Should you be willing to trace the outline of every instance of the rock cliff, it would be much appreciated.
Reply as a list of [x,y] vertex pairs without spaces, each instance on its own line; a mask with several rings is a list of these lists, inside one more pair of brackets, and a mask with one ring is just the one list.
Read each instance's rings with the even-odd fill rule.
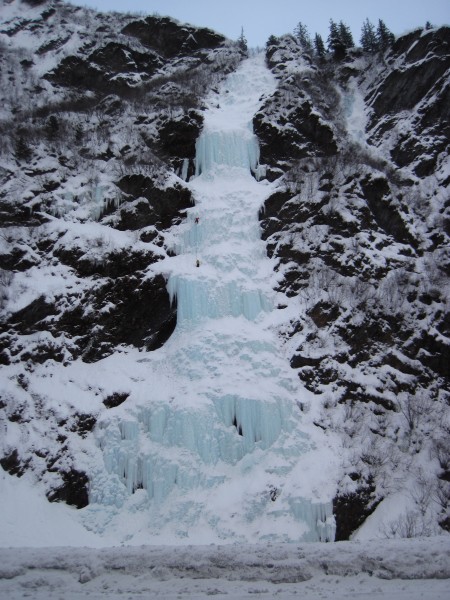
[[[303,53],[295,39],[287,36],[267,45],[267,60],[279,78],[278,90],[254,120],[270,176],[279,178],[278,191],[267,200],[259,215],[269,255],[277,259],[278,286],[290,299],[288,303],[298,314],[284,331],[293,369],[324,406],[316,425],[344,435],[346,462],[335,500],[338,539],[347,539],[383,499],[402,487],[399,482],[409,470],[416,496],[429,494],[426,510],[413,501],[410,515],[418,531],[430,531],[431,493],[443,500],[437,510],[441,527],[448,529],[448,466],[442,456],[425,475],[422,460],[441,453],[448,433],[449,364],[448,297],[449,253],[448,241],[449,173],[448,88],[450,28],[418,30],[398,39],[386,55],[368,56],[356,49],[341,61],[329,60],[322,62]],[[400,518],[398,528],[407,527]]]

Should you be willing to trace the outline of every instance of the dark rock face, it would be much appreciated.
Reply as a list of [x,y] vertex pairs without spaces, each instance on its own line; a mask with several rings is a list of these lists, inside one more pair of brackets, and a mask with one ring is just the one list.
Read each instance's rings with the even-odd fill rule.
[[88,492],[89,482],[86,474],[75,469],[71,469],[71,470],[60,473],[63,481],[62,485],[48,494],[48,500],[51,502],[64,502],[79,509],[83,508],[89,504]]
[[312,113],[312,106],[307,101],[290,113],[287,119],[275,124],[264,121],[264,106],[261,112],[256,115],[253,122],[255,132],[258,136],[261,146],[261,163],[270,163],[275,159],[281,162],[296,159],[304,158],[311,155],[312,149],[321,151],[323,155],[335,154],[336,146],[331,129],[321,121],[318,115]]
[[178,119],[164,122],[159,130],[159,139],[162,149],[170,156],[181,158],[187,157],[194,158],[195,154],[195,144],[200,133],[203,120],[201,116],[195,111],[191,111]]
[[[373,481],[370,477],[367,481],[360,482],[355,492],[337,496],[333,501],[333,510],[336,520],[336,532],[335,541],[342,541],[349,540],[351,535],[375,509],[381,500],[376,498],[375,491],[375,486]],[[359,477],[359,474],[353,474],[353,477]]]
[[32,227],[40,225],[49,221],[48,216],[42,214],[38,212],[34,213],[29,207],[18,204],[10,204],[0,200],[0,216],[2,227],[23,226],[28,227]]
[[[85,59],[77,56],[69,56],[62,60],[58,66],[47,77],[51,82],[64,86],[79,88],[83,90],[87,89],[105,92],[118,91],[124,91],[133,86],[133,81],[130,75],[139,74],[145,79],[149,79],[162,64],[158,56],[151,54],[145,54],[137,52],[124,45],[111,42],[105,46],[96,50]],[[121,78],[116,76],[121,73]]]
[[[450,48],[450,27],[443,27],[435,31],[424,32],[419,30],[398,40],[393,47],[392,59],[402,57],[403,68],[394,70],[385,77],[382,88],[376,94],[373,103],[373,108],[378,116],[389,113],[411,109],[428,95],[434,91],[437,83],[450,66],[449,52]],[[450,109],[447,105],[441,114],[442,118],[447,119]]]
[[150,251],[143,251],[139,252],[133,251],[128,252],[124,251],[106,252],[101,261],[88,257],[80,250],[73,248],[67,250],[63,248],[59,248],[52,253],[57,257],[62,263],[71,267],[82,277],[97,276],[111,278],[117,278],[132,274],[136,271],[142,271],[151,264],[159,260],[159,256]]
[[449,65],[443,60],[434,60],[436,61],[423,62],[419,65],[410,67],[407,71],[395,71],[389,74],[384,82],[383,93],[377,96],[373,104],[373,108],[378,116],[390,112],[397,112],[403,110],[410,110],[428,94],[433,87],[435,81],[441,77],[446,71]]
[[75,414],[74,417],[75,422],[71,428],[71,431],[76,433],[84,439],[88,433],[92,431],[96,423],[96,420],[94,416],[90,414]]
[[196,151],[196,142],[200,134],[203,123],[203,118],[197,111],[191,110],[174,119],[165,120],[161,123],[158,133],[159,137],[158,141],[162,155],[173,165],[175,172],[181,172],[183,161],[187,159],[189,166],[187,176],[188,178],[195,173],[195,166],[194,162]]
[[139,73],[144,72],[149,76],[155,72],[162,64],[157,55],[147,54],[135,51],[124,45],[113,42],[110,42],[105,46],[93,52],[89,57],[89,61],[104,69],[107,69],[116,74],[130,72]]
[[107,79],[100,69],[84,61],[81,57],[69,56],[62,60],[56,69],[50,74],[46,76],[51,82],[62,85],[84,89],[85,86],[95,90],[104,88],[107,84]]
[[369,126],[372,133],[372,141],[377,145],[382,134],[395,125],[394,115],[402,111],[414,110],[414,117],[409,127],[404,127],[391,149],[391,157],[401,167],[413,165],[415,174],[422,177],[431,175],[436,168],[439,155],[446,151],[450,134],[450,92],[446,83],[447,74],[450,66],[450,27],[441,27],[440,29],[427,31],[418,30],[397,40],[392,50],[388,64],[397,64],[395,69],[386,68],[380,75],[371,92],[366,99],[374,111]]
[[25,249],[17,247],[13,247],[9,253],[0,255],[0,268],[7,272],[18,271],[25,271],[27,270],[36,264],[36,261],[31,258]]
[[339,315],[339,310],[338,306],[330,303],[324,302],[318,302],[313,308],[308,311],[308,314],[317,327],[321,328],[326,326],[335,321]]
[[144,19],[130,23],[121,32],[126,35],[138,38],[141,43],[149,48],[156,50],[163,56],[168,58],[172,58],[178,55],[192,55],[192,53],[201,48],[215,48],[220,45],[225,41],[224,37],[208,29],[200,28],[194,28],[187,26],[181,26],[169,18],[161,17],[153,17],[149,16]]
[[[19,333],[27,334],[37,331],[51,331],[54,336],[59,336],[62,331],[69,338],[75,338],[76,342],[71,345],[70,352],[74,358],[80,356],[87,362],[93,362],[111,354],[117,345],[128,344],[152,350],[159,348],[171,336],[176,324],[176,304],[170,302],[164,278],[160,276],[143,281],[135,274],[101,280],[90,292],[78,299],[74,308],[59,312],[57,304],[50,306],[43,303],[42,310],[37,310],[40,301],[34,303],[11,317],[11,322]],[[28,359],[41,364],[47,360],[63,361],[65,356],[63,349],[58,344],[43,340],[24,355],[21,346],[9,347],[10,356],[14,361],[17,352],[17,358]],[[53,316],[50,321],[43,316]],[[95,312],[90,311],[88,307],[93,307]]]
[[398,210],[393,206],[392,199],[390,199],[390,189],[386,178],[368,178],[361,181],[361,187],[368,205],[377,224],[387,235],[391,235],[396,241],[405,244],[409,244],[414,247],[416,243],[413,236],[408,230]]
[[[266,61],[280,80],[279,88],[272,97],[268,98],[262,108],[254,117],[253,125],[260,142],[261,162],[270,166],[268,177],[272,179],[284,172],[293,161],[312,156],[326,156],[335,155],[337,151],[335,135],[331,124],[329,110],[322,101],[318,104],[317,100],[327,94],[335,93],[322,73],[315,69],[309,56],[303,54],[298,42],[291,36],[285,36],[266,48]],[[305,78],[300,74],[285,75],[289,64],[297,59],[305,60],[312,69]]]
[[105,339],[113,345],[117,345],[122,343],[145,347],[149,350],[154,350],[160,347],[171,336],[176,324],[176,306],[171,305],[166,288],[166,282],[162,276],[157,276],[153,280],[141,282],[136,278],[121,278],[107,284],[104,288],[99,290],[97,297],[102,303],[115,301],[115,307],[99,319],[99,324],[104,331]]
[[22,309],[14,313],[14,315],[11,320],[20,326],[21,330],[28,333],[31,332],[36,331],[35,326],[48,317],[56,314],[56,307],[46,301],[45,297],[41,296]]
[[[117,225],[117,229],[139,229],[152,224],[160,229],[167,229],[176,219],[181,217],[182,211],[192,206],[191,192],[186,188],[179,186],[162,190],[157,188],[151,179],[142,175],[131,175],[123,178],[117,182],[118,187],[129,197],[140,199],[130,207],[122,206],[120,212],[120,220]],[[143,202],[141,198],[148,199],[147,203]]]
[[47,2],[47,0],[22,0],[24,3],[29,5],[33,7],[41,5]]
[[103,404],[104,404],[106,408],[114,408],[122,404],[129,396],[129,394],[125,392],[116,392],[110,395],[109,395],[103,400]]
[[4,471],[8,472],[9,474],[21,477],[24,473],[26,469],[27,465],[20,460],[17,449],[14,449],[9,455],[5,456],[0,459],[0,464]]

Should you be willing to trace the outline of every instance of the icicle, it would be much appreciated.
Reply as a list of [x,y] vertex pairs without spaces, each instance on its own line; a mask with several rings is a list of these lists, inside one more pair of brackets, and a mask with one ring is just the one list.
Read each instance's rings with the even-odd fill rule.
[[189,159],[185,158],[183,161],[180,174],[180,178],[184,181],[187,181],[188,177],[188,171],[189,163]]

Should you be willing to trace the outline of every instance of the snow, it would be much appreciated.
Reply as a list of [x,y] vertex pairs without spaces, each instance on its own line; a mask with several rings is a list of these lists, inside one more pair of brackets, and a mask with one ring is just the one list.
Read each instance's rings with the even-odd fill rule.
[[[225,165],[229,167],[238,167],[255,172],[257,168],[259,159],[259,152],[258,141],[252,130],[251,119],[263,101],[264,95],[269,95],[274,89],[274,80],[267,70],[261,69],[253,70],[254,59],[243,64],[240,69],[229,76],[219,95],[213,94],[208,104],[208,109],[205,115],[204,128],[197,144],[196,175],[211,171],[215,165]],[[257,62],[261,63],[263,55],[255,57]]]
[[356,78],[351,78],[347,85],[347,89],[343,94],[343,100],[342,98],[344,112],[347,122],[347,130],[353,140],[358,143],[363,143],[366,141],[367,111],[362,91],[360,89]]
[[333,544],[283,545],[279,544],[215,546],[112,548],[95,549],[83,548],[0,549],[0,596],[12,600],[29,596],[37,600],[68,598],[122,598],[159,597],[167,599],[197,599],[218,595],[240,600],[246,598],[301,598],[315,600],[332,597],[337,600],[359,599],[442,600],[448,598],[449,558],[450,545],[447,538],[376,541],[370,543],[344,542]]
[[[0,489],[2,496],[2,524],[0,538],[0,597],[14,600],[28,595],[36,600],[67,598],[94,598],[153,597],[198,599],[210,595],[224,594],[234,598],[301,597],[310,600],[332,597],[340,600],[369,598],[418,600],[425,597],[430,600],[445,600],[448,596],[448,579],[450,575],[450,538],[444,536],[422,539],[356,541],[327,544],[308,543],[303,545],[270,543],[249,545],[241,544],[197,546],[190,545],[118,547],[110,536],[99,537],[82,527],[76,518],[79,511],[62,504],[49,504],[26,475],[19,479],[0,473]],[[134,525],[131,514],[127,524]]]
[[2,510],[0,540],[0,546],[13,546],[18,548],[22,546],[41,547],[59,546],[63,543],[72,546],[84,546],[97,547],[101,545],[97,536],[85,529],[79,522],[76,509],[63,504],[50,504],[40,490],[33,483],[32,478],[25,474],[22,478],[13,477],[0,470],[0,493],[2,500]]

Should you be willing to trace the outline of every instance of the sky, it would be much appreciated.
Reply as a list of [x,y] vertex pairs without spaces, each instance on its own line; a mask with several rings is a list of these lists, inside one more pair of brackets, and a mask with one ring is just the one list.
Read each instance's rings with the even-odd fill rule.
[[72,0],[72,4],[77,4],[94,7],[101,11],[138,12],[149,14],[157,13],[162,16],[170,16],[187,23],[211,28],[233,39],[238,39],[243,26],[246,39],[251,47],[264,46],[268,38],[272,34],[277,36],[292,32],[299,21],[307,25],[310,34],[320,33],[326,42],[328,34],[329,20],[343,21],[350,26],[356,43],[359,42],[362,22],[367,18],[376,24],[380,17],[396,36],[419,26],[424,26],[428,20],[434,25],[450,24],[450,0],[244,0]]

